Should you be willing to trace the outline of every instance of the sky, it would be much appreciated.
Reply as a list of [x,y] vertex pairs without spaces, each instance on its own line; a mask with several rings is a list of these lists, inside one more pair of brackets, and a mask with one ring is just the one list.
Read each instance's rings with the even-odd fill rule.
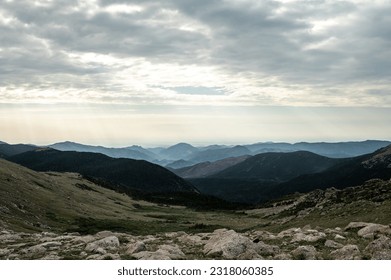
[[0,140],[12,143],[48,144],[65,140],[110,146],[126,146],[136,144],[151,146],[188,142],[194,144],[233,144],[278,141],[294,142],[301,141],[338,141],[376,139],[391,140],[391,1],[337,0],[265,0],[142,0],[2,0],[0,4]]

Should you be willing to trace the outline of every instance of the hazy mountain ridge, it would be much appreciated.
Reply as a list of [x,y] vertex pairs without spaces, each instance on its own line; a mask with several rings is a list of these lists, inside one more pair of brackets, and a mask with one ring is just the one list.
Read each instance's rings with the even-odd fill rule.
[[[265,172],[266,177],[259,177],[251,179],[245,176],[246,172],[242,173],[235,173],[236,165],[222,172],[226,177],[221,176],[219,177],[212,176],[208,178],[195,178],[190,180],[201,192],[219,197],[230,201],[254,203],[267,201],[273,199],[289,194],[297,192],[303,193],[312,191],[316,189],[324,189],[332,187],[339,188],[344,188],[362,184],[368,180],[376,178],[387,180],[391,178],[391,145],[372,153],[357,157],[345,159],[331,159],[335,164],[327,169],[317,173],[309,174],[302,173],[293,178],[286,177],[284,182],[276,182],[275,178],[269,176],[268,172]],[[290,167],[301,169],[300,160]],[[285,156],[299,155],[298,153],[280,153]],[[282,170],[275,170],[277,174],[285,169],[283,161],[280,166]],[[237,178],[228,171],[233,168],[233,174],[237,174]],[[239,171],[247,170],[240,167]],[[253,157],[246,160],[251,162]],[[245,162],[238,164],[241,167]],[[265,153],[258,156],[264,157]]]
[[177,161],[185,160],[194,164],[208,161],[212,162],[226,158],[247,155],[255,155],[260,153],[273,152],[282,152],[307,151],[328,157],[339,158],[353,157],[373,152],[378,149],[391,144],[389,141],[371,140],[357,142],[345,142],[329,143],[325,142],[313,143],[301,142],[292,144],[288,143],[278,143],[270,142],[231,146],[223,145],[213,145],[196,147],[187,143],[179,143],[172,146],[166,147],[144,148],[136,145],[120,148],[110,148],[99,146],[86,145],[67,141],[50,145],[48,146],[63,151],[70,151],[93,152],[102,153],[109,156],[117,158],[121,157],[126,158],[141,159],[172,168],[179,168],[184,167],[179,165],[175,167],[169,165]]
[[277,143],[269,142],[246,145],[252,152],[257,154],[267,152],[281,152],[306,151],[312,152],[321,155],[328,157],[337,158],[344,158],[353,157],[366,154],[371,153],[383,147],[390,145],[391,143],[390,141],[375,140],[368,140],[364,141],[359,141],[337,142],[316,142],[312,143],[306,142],[300,142],[292,144],[283,142]]
[[228,168],[237,164],[247,159],[250,156],[243,156],[239,157],[231,157],[216,161],[212,162],[207,161],[190,166],[173,170],[174,173],[181,177],[186,178],[200,178],[210,176]]
[[315,188],[324,189],[332,187],[340,188],[344,188],[362,184],[366,181],[375,178],[387,180],[391,178],[391,145],[390,145],[373,153],[349,159],[320,173],[304,175],[298,177],[292,180],[279,185],[279,191],[284,194],[291,193],[294,191],[303,192],[307,192],[312,190]]
[[198,192],[193,186],[181,178],[164,168],[146,161],[121,158],[111,158],[102,154],[83,152],[58,151],[50,148],[16,155],[7,159],[37,171],[77,172],[83,175],[101,179],[117,184],[122,185],[124,189],[136,189],[145,192]]
[[94,146],[81,144],[67,141],[68,142],[63,142],[50,145],[48,146],[54,149],[61,151],[69,151],[86,152],[99,153],[115,158],[125,158],[138,159],[150,161],[154,161],[156,156],[152,153],[140,147],[132,148],[133,147],[119,148],[108,148],[100,146]]
[[266,153],[260,154],[250,157],[245,160],[211,176],[217,178],[232,178],[252,180],[257,179],[265,181],[275,181],[277,182],[290,180],[300,175],[306,174],[317,173],[325,170],[342,161],[337,159],[332,159],[309,152],[303,151],[298,152],[280,153]]
[[35,150],[39,147],[36,146],[23,144],[13,144],[13,145],[5,143],[6,142],[1,142],[0,145],[0,157],[7,157],[22,153]]

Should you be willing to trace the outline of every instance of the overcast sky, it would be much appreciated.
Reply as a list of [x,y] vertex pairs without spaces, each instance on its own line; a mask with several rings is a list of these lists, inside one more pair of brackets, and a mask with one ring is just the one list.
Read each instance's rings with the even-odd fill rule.
[[12,142],[32,142],[41,144],[67,140],[115,146],[133,144],[168,144],[183,141],[194,143],[245,143],[261,141],[326,141],[380,139],[391,139],[391,1],[280,0],[272,1],[244,0],[127,0],[36,0],[2,0],[0,4],[0,140]]

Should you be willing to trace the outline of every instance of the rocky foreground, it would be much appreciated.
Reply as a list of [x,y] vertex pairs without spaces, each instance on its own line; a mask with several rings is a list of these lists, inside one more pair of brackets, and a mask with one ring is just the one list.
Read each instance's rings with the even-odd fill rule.
[[226,229],[219,229],[209,233],[188,234],[184,232],[176,232],[144,236],[135,236],[123,233],[116,233],[109,231],[103,231],[93,235],[81,235],[77,233],[69,233],[61,235],[49,232],[35,233],[18,233],[3,229],[0,233],[0,259],[45,259],[49,260],[68,259],[106,260],[113,259],[155,259],[159,260],[182,259],[302,259],[310,260],[325,259],[355,260],[362,259],[391,259],[391,225],[386,225],[358,222],[352,222],[344,228],[324,229],[307,226],[302,228],[291,228],[275,234],[265,231],[251,231],[240,233]]

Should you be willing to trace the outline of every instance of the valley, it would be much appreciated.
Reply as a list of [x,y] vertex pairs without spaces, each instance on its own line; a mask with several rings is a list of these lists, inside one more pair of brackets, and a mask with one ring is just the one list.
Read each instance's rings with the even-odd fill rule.
[[[197,167],[201,177],[188,181],[157,165],[144,161],[110,157],[89,152],[58,151],[50,148],[38,147],[18,150],[3,143],[3,157],[0,161],[0,241],[0,259],[391,259],[391,172],[390,147],[386,147],[369,154],[345,159],[333,159],[308,152],[266,153],[238,158],[229,158],[205,164],[207,170],[216,170],[209,175]],[[199,187],[197,180],[206,180],[211,190]],[[230,202],[225,197],[241,198]]]

